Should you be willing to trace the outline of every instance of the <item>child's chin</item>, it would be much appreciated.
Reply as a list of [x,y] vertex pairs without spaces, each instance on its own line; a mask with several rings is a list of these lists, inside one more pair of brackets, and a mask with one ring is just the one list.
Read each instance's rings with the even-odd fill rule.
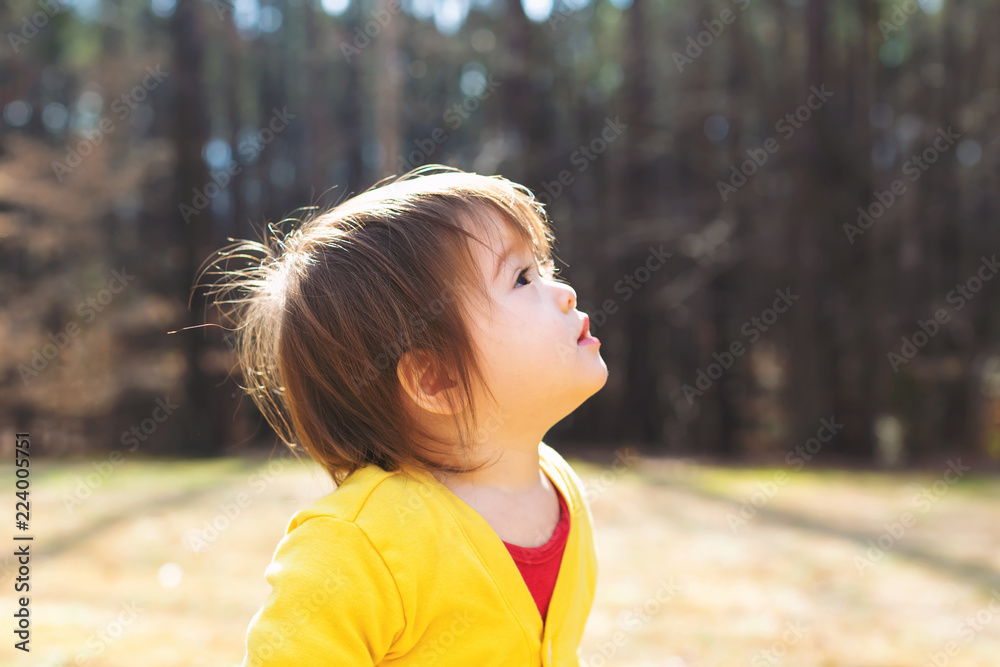
[[599,385],[595,391],[603,387],[607,381],[609,373],[606,363],[598,353],[594,370],[594,377],[600,379]]
[[600,365],[603,372],[598,375],[600,379],[593,393],[595,393],[601,389],[606,385],[609,375],[609,373],[606,365],[602,360]]
[[603,360],[600,360],[599,365],[595,366],[592,371],[589,372],[585,381],[581,383],[584,396],[582,400],[588,399],[602,389],[607,383],[609,373],[606,365]]

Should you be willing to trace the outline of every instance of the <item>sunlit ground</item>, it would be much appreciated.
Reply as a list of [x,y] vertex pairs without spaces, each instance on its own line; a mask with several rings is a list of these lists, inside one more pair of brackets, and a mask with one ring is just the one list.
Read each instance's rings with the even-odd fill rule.
[[[598,594],[581,650],[585,665],[643,665],[663,667],[726,665],[954,666],[1000,666],[1000,479],[966,473],[912,474],[856,473],[783,469],[734,470],[647,459],[612,468],[571,459],[591,495],[600,560]],[[12,649],[12,547],[0,556],[0,599],[6,620],[0,665],[234,666],[241,663],[246,625],[270,591],[263,574],[293,512],[333,489],[318,468],[289,459],[232,459],[203,462],[152,462],[128,458],[104,479],[90,463],[36,462],[32,469],[31,654]],[[224,529],[195,545],[190,537],[213,520]],[[13,521],[12,469],[0,467],[8,497],[8,518]]]

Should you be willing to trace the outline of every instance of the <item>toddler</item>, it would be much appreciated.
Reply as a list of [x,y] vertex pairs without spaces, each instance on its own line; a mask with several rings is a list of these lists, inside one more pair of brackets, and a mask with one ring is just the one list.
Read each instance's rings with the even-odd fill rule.
[[[573,288],[555,277],[550,224],[544,210],[527,189],[498,176],[487,177],[432,164],[375,187],[303,222],[294,232],[265,244],[243,241],[220,252],[218,303],[237,325],[237,349],[249,394],[293,452],[300,447],[330,474],[338,488],[293,515],[264,575],[273,589],[249,623],[244,666],[577,666],[578,647],[594,596],[597,563],[590,512],[579,476],[543,439],[550,428],[604,386],[608,371]],[[228,260],[253,258],[250,268],[229,271]]]

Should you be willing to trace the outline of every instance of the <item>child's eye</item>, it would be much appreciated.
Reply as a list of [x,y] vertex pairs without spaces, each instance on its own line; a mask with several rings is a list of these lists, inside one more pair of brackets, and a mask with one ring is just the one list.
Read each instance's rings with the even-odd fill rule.
[[515,282],[515,286],[519,285],[522,278],[527,281],[525,284],[530,284],[531,281],[528,278],[526,274],[530,269],[530,267],[524,267],[519,273]]

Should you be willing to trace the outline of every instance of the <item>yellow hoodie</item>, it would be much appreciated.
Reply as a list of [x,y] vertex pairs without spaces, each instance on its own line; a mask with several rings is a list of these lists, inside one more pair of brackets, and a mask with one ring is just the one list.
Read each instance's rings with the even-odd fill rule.
[[354,472],[333,492],[293,516],[264,576],[273,589],[251,621],[247,633],[244,667],[370,666],[503,667],[578,667],[578,647],[593,600],[597,573],[597,557],[592,531],[592,519],[580,479],[560,454],[543,442],[539,446],[541,468],[563,495],[571,512],[570,531],[545,623],[516,565],[499,536],[483,518],[427,471],[409,469],[389,473],[371,465]]

